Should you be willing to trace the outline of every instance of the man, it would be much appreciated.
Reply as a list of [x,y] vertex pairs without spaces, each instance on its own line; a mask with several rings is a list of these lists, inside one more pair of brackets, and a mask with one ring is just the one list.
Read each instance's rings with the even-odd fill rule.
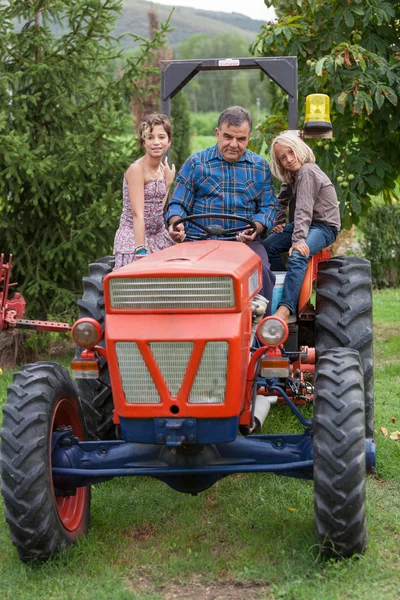
[[[259,292],[270,301],[266,314],[271,314],[272,292],[276,277],[271,271],[267,254],[261,240],[274,226],[276,207],[276,200],[269,166],[265,159],[247,149],[252,129],[252,120],[248,111],[240,106],[233,106],[223,111],[219,117],[215,131],[217,142],[215,146],[208,148],[189,157],[181,168],[177,177],[175,189],[166,212],[166,220],[171,238],[178,243],[199,234],[199,230],[189,223],[185,232],[184,224],[172,225],[181,218],[202,213],[225,213],[248,218],[255,222],[257,229],[253,234],[250,229],[238,233],[236,237],[238,242],[248,244],[251,249],[259,255],[262,261],[263,287]],[[242,225],[237,221],[223,221],[216,219],[198,220],[205,225],[218,224],[228,228]]]

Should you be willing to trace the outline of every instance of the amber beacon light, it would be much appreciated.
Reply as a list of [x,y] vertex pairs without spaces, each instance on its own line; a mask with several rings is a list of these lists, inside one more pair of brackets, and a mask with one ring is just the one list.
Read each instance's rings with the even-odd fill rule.
[[322,94],[312,94],[306,97],[306,113],[303,131],[304,131],[304,137],[332,137],[332,125],[330,119],[330,100],[328,95]]

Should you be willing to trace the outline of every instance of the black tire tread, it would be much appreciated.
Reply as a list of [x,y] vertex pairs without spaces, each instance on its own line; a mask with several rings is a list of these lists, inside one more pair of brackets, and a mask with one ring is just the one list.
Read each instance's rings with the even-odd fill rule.
[[370,438],[374,437],[374,403],[373,380],[373,337],[372,314],[372,281],[369,261],[358,257],[342,256],[323,261],[319,265],[317,280],[316,305],[316,360],[326,349],[338,347],[349,348],[359,351],[364,373],[366,436]]
[[323,556],[341,558],[363,553],[366,547],[367,539],[365,504],[366,473],[365,417],[363,376],[361,361],[357,350],[337,348],[326,351],[321,355],[317,364],[315,383],[315,394],[313,428],[314,432],[314,491],[316,534]]
[[[78,411],[77,391],[66,369],[58,364],[49,361],[27,365],[20,371],[14,374],[14,383],[8,387],[8,401],[3,407],[3,424],[1,432],[1,490],[4,500],[5,517],[9,527],[12,541],[16,548],[21,559],[26,562],[46,560],[49,556],[64,549],[76,541],[64,528],[60,522],[53,498],[53,487],[49,465],[49,454],[51,415],[54,399],[60,395],[74,399]],[[87,511],[85,515],[84,534],[89,525],[90,490],[89,491]]]
[[[88,437],[95,440],[112,439],[116,438],[113,417],[113,409],[114,409],[108,365],[104,359],[100,359],[100,380],[77,380],[77,386],[79,394],[79,399],[84,419]],[[78,300],[79,318],[90,317],[96,320],[102,326],[103,337],[99,343],[100,346],[105,347],[104,333],[105,319],[103,280],[106,275],[111,272],[114,266],[114,257],[108,256],[97,259],[89,265],[89,277],[83,277],[83,299]],[[82,350],[77,348],[75,357],[79,358]]]

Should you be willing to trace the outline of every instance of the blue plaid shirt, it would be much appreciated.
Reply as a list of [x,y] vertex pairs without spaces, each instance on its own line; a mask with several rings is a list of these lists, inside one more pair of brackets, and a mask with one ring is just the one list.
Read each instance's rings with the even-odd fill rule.
[[[177,177],[173,195],[168,205],[165,217],[167,223],[172,216],[182,217],[204,213],[226,213],[247,218],[262,223],[266,229],[265,233],[269,232],[274,225],[277,203],[269,167],[266,160],[253,152],[246,150],[237,162],[231,163],[223,159],[216,145],[197,153],[188,158],[180,170]],[[217,219],[200,219],[204,225],[217,224],[229,228],[242,225],[237,221],[224,221]],[[185,224],[185,229],[188,236],[200,234],[200,230],[193,227],[189,224]]]

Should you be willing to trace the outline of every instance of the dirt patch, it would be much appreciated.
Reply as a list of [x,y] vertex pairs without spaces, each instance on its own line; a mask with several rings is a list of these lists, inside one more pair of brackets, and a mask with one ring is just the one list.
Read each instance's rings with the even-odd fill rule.
[[165,589],[156,591],[163,593],[165,600],[242,600],[245,598],[249,600],[257,600],[263,598],[267,598],[269,593],[269,586],[261,585],[256,585],[253,583],[242,583],[233,581],[213,584],[176,584],[170,585]]
[[146,541],[154,537],[155,531],[154,525],[150,522],[144,524],[140,527],[135,529],[130,530],[126,530],[121,533],[122,536],[132,541]]
[[136,593],[140,590],[147,593],[156,593],[162,596],[166,600],[244,600],[273,600],[274,596],[271,595],[269,583],[260,584],[253,582],[240,582],[231,580],[215,583],[194,582],[184,583],[180,581],[174,581],[165,586],[154,586],[146,576],[140,578],[135,584],[131,581],[128,585],[129,589],[134,589]]
[[180,580],[174,580],[165,585],[160,586],[154,585],[144,568],[138,568],[139,579],[126,581],[127,589],[134,590],[136,594],[141,591],[149,594],[154,593],[158,594],[165,600],[274,600],[275,596],[271,593],[271,589],[268,582],[259,583],[254,581],[242,582],[236,580],[230,579],[221,580],[217,582],[202,581],[199,576],[193,576],[190,581],[186,583]]
[[394,336],[400,336],[400,327],[396,326],[392,323],[374,323],[374,341],[381,341],[389,337]]

